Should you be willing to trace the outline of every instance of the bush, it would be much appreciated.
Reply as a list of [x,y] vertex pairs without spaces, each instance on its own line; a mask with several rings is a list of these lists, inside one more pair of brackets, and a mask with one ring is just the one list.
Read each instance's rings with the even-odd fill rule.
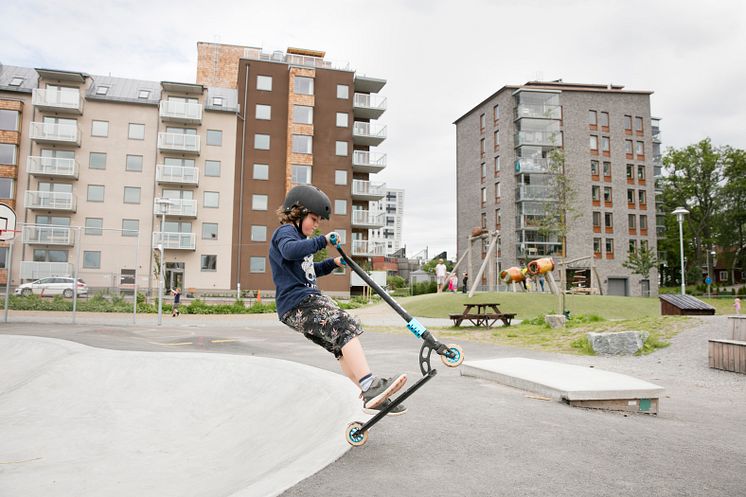
[[403,277],[399,276],[389,276],[387,279],[387,286],[392,289],[399,289],[404,287],[406,283],[406,282]]
[[437,283],[434,281],[427,282],[414,283],[412,286],[412,295],[416,295],[432,293],[436,293],[437,289]]

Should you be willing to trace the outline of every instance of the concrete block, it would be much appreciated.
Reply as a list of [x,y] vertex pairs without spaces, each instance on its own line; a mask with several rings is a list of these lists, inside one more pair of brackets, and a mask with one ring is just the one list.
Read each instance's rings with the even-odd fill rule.
[[545,322],[552,328],[557,328],[565,326],[566,319],[564,315],[545,315]]

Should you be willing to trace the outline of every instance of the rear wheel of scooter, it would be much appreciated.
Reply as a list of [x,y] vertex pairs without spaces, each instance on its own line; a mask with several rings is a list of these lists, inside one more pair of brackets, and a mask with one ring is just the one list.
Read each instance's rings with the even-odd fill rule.
[[463,363],[464,359],[463,350],[459,345],[453,344],[446,345],[451,353],[456,354],[450,358],[445,355],[441,355],[440,358],[444,365],[454,368],[459,366]]
[[364,432],[359,429],[363,427],[363,423],[359,422],[352,422],[347,426],[346,431],[346,439],[349,444],[353,446],[360,446],[364,445],[367,441],[368,435],[367,431]]

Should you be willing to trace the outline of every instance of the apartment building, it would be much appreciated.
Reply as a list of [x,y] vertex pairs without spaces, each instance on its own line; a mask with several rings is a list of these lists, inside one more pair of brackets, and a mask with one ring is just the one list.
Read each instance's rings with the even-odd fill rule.
[[[274,289],[268,259],[269,240],[278,223],[276,212],[290,187],[299,184],[313,184],[327,193],[332,203],[332,220],[322,224],[321,231],[338,231],[351,254],[360,260],[383,254],[383,246],[370,240],[369,230],[385,226],[384,215],[371,212],[369,202],[385,198],[385,185],[372,181],[371,176],[386,167],[386,155],[375,150],[387,137],[386,127],[376,122],[386,110],[386,98],[378,95],[387,81],[358,74],[348,65],[326,60],[324,52],[297,48],[270,52],[260,48],[208,43],[198,43],[197,83],[236,88],[241,111],[236,134],[234,209],[233,216],[233,255],[231,263],[231,285],[247,289]],[[355,276],[342,269],[318,281],[324,290],[341,293],[356,292],[363,284]]]
[[13,242],[12,284],[43,277],[78,274],[93,288],[156,288],[155,276],[162,252],[167,286],[206,290],[230,288],[230,269],[235,145],[238,104],[236,89],[208,87],[190,83],[143,81],[71,71],[0,66],[0,110],[4,131],[0,131],[0,142],[14,146],[12,151],[0,145],[0,190],[0,201],[15,207],[20,232]]
[[[630,253],[646,245],[655,251],[656,243],[656,199],[655,176],[660,174],[660,120],[650,114],[650,91],[625,90],[623,86],[565,83],[561,81],[529,82],[523,85],[503,87],[455,121],[457,138],[457,246],[459,257],[466,250],[472,227],[501,231],[496,271],[513,266],[520,266],[534,258],[564,254],[568,260],[588,257],[568,267],[569,272],[585,275],[586,286],[590,283],[590,257],[600,278],[594,284],[606,295],[643,295],[657,292],[657,275],[654,270],[647,281],[622,266]],[[570,222],[565,247],[558,235],[540,233],[540,220],[554,203],[550,186],[550,156],[557,147],[564,152],[565,173],[574,192],[574,219]],[[483,242],[480,255],[486,256],[487,245]],[[477,267],[467,269],[475,275]]]
[[387,188],[385,198],[371,203],[371,211],[377,214],[383,214],[384,218],[384,227],[370,230],[370,239],[372,243],[383,246],[385,255],[391,255],[399,250],[403,247],[402,240],[402,233],[404,202],[404,190]]

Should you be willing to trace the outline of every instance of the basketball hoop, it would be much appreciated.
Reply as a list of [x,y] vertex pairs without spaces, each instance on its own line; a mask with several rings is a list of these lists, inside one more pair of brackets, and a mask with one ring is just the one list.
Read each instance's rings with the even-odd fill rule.
[[15,234],[21,231],[16,229],[16,215],[13,209],[7,205],[0,203],[0,241],[9,241],[15,238]]

